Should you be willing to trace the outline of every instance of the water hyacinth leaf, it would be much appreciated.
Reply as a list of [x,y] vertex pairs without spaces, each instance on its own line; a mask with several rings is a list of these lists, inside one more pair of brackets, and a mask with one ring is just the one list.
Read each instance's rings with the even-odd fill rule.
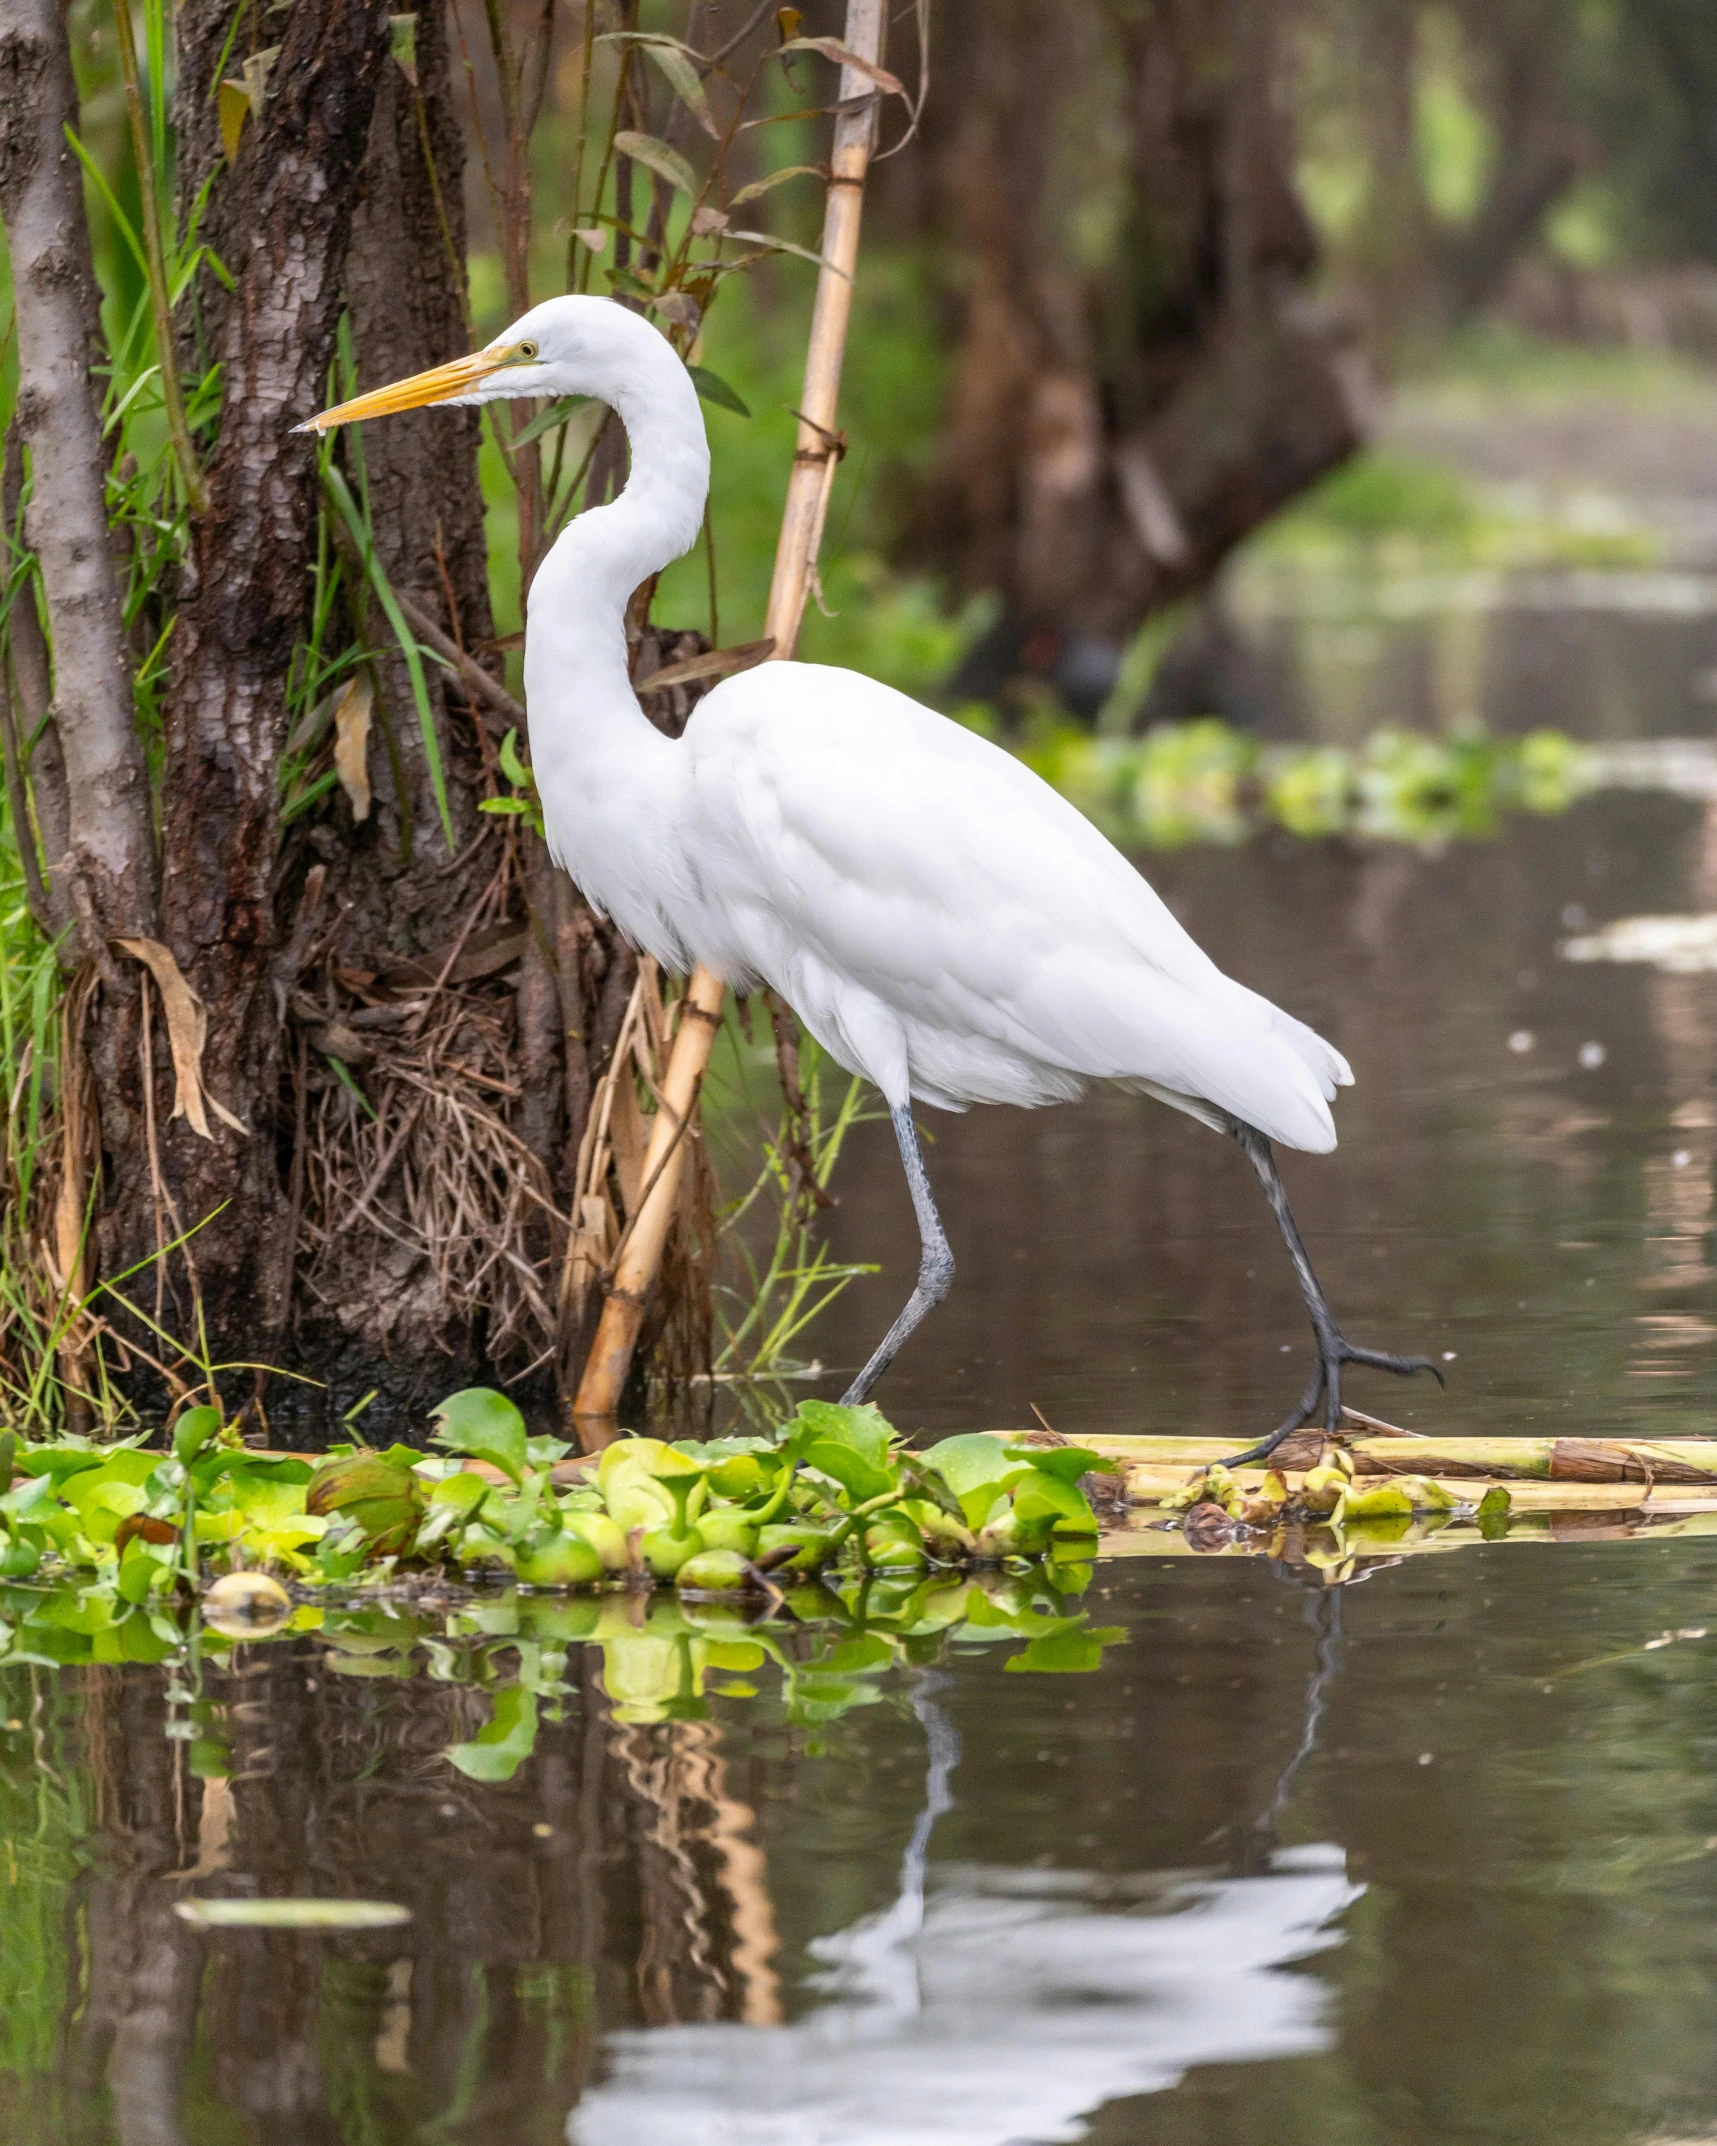
[[805,1401],[790,1428],[783,1450],[791,1457],[832,1478],[846,1490],[855,1503],[865,1503],[895,1489],[895,1475],[890,1463],[891,1427],[872,1403],[855,1408],[821,1401]]
[[983,1433],[968,1433],[946,1438],[925,1451],[921,1457],[926,1466],[936,1470],[957,1499],[968,1527],[982,1527],[998,1497],[1013,1488],[1030,1470],[1030,1463],[1013,1458],[999,1440]]
[[119,1449],[111,1447],[97,1448],[71,1441],[26,1449],[17,1455],[16,1462],[21,1471],[34,1477],[44,1477],[57,1487],[81,1472],[100,1467],[107,1463]]
[[[324,1463],[316,1472],[305,1492],[307,1512],[324,1518],[338,1514],[355,1523],[375,1556],[401,1555],[410,1545],[427,1504],[422,1485],[410,1468],[410,1449],[396,1448],[388,1455],[364,1453]],[[392,1457],[394,1452],[408,1455],[404,1465]]]
[[1008,1448],[1008,1458],[1024,1460],[1043,1473],[1067,1482],[1074,1482],[1087,1473],[1107,1474],[1120,1473],[1120,1465],[1116,1460],[1103,1458],[1090,1449],[1074,1444],[1055,1447],[1017,1446]]
[[1091,1628],[1081,1626],[1032,1639],[1020,1654],[1011,1657],[1002,1665],[1006,1671],[1021,1673],[1085,1673],[1100,1668],[1105,1647],[1123,1641],[1127,1635],[1123,1627]]
[[701,399],[749,419],[753,413],[731,386],[717,374],[704,366],[688,365],[687,369]]
[[462,1470],[456,1474],[443,1478],[430,1493],[431,1510],[450,1509],[461,1517],[468,1517],[478,1509],[489,1494],[491,1486],[483,1477],[471,1471]]
[[695,197],[699,191],[699,183],[691,167],[683,157],[668,144],[654,136],[632,130],[619,130],[614,137],[614,149],[660,175],[689,196]]
[[1028,1523],[1044,1518],[1069,1521],[1092,1535],[1098,1532],[1095,1515],[1077,1481],[1067,1481],[1032,1469],[1013,1490],[1014,1510],[1022,1522]]
[[172,1448],[175,1458],[188,1466],[223,1427],[224,1413],[219,1407],[205,1405],[184,1410],[175,1422],[172,1435]]
[[276,1898],[268,1899],[199,1899],[175,1903],[174,1912],[181,1919],[199,1929],[286,1929],[344,1931],[397,1927],[411,1921],[411,1911],[403,1905],[373,1900],[317,1898]]
[[114,1547],[122,1556],[128,1544],[136,1537],[152,1545],[171,1545],[179,1542],[180,1530],[169,1520],[151,1517],[140,1511],[126,1516],[120,1523],[114,1534]]
[[495,1695],[493,1717],[471,1742],[449,1747],[444,1755],[466,1778],[485,1783],[509,1782],[534,1748],[538,1726],[538,1695],[517,1684],[503,1689]]
[[516,1406],[503,1395],[491,1389],[471,1387],[444,1400],[432,1414],[439,1427],[432,1442],[450,1451],[486,1461],[500,1468],[517,1486],[522,1484],[528,1459],[526,1423]]

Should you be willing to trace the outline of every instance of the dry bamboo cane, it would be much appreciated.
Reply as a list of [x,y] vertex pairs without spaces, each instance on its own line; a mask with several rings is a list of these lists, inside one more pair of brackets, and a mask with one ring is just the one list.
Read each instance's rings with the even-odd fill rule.
[[[773,661],[792,657],[811,582],[833,473],[842,447],[836,428],[840,376],[851,306],[865,180],[874,141],[880,92],[859,70],[842,69],[817,290],[807,354],[799,433],[781,526],[765,632],[774,641]],[[648,1189],[608,1288],[597,1332],[573,1404],[574,1427],[585,1451],[610,1441],[648,1295],[659,1271],[687,1154],[685,1137],[721,1020],[724,983],[700,967],[688,984],[645,1159],[644,1181]],[[844,42],[858,57],[880,65],[885,21],[883,0],[848,0]]]

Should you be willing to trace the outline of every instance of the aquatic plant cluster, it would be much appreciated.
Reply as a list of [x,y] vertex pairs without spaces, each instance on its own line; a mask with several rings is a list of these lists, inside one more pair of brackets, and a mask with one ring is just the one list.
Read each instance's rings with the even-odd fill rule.
[[1210,1465],[1161,1501],[1164,1512],[1173,1515],[1192,1548],[1206,1551],[1238,1547],[1286,1556],[1329,1569],[1338,1579],[1350,1576],[1357,1553],[1387,1549],[1417,1532],[1475,1520],[1484,1540],[1508,1533],[1513,1500],[1502,1482],[1491,1482],[1474,1501],[1464,1501],[1434,1477],[1409,1473],[1361,1481],[1355,1477],[1352,1457],[1345,1448],[1331,1446],[1292,1488],[1281,1471],[1270,1468],[1259,1485],[1245,1486],[1221,1463]]
[[285,1604],[271,1621],[231,1624],[181,1596],[129,1604],[109,1586],[0,1584],[0,1667],[149,1664],[169,1671],[167,1736],[185,1745],[189,1771],[205,1779],[226,1777],[233,1766],[227,1710],[204,1674],[239,1646],[314,1641],[323,1673],[372,1680],[427,1679],[480,1689],[492,1702],[489,1722],[443,1754],[470,1779],[509,1780],[534,1749],[542,1722],[559,1720],[574,1686],[576,1645],[599,1650],[603,1691],[618,1723],[637,1724],[708,1719],[711,1701],[775,1700],[815,1756],[820,1729],[850,1711],[883,1700],[890,1671],[931,1667],[950,1653],[1013,1646],[1002,1666],[1011,1673],[1077,1674],[1095,1670],[1123,1629],[1094,1626],[1075,1598],[1090,1581],[1090,1565],[1064,1563],[1027,1574],[848,1575],[836,1588],[808,1580],[789,1585],[778,1619],[758,1619],[730,1601],[629,1593],[605,1596],[494,1589],[433,1607],[361,1595]]
[[808,1400],[776,1435],[673,1444],[638,1436],[611,1443],[593,1469],[573,1461],[563,1440],[531,1437],[516,1406],[490,1389],[469,1389],[440,1404],[433,1456],[400,1444],[383,1451],[344,1446],[319,1460],[251,1452],[216,1407],[189,1408],[176,1419],[168,1449],[69,1440],[32,1446],[0,1433],[0,1580],[75,1573],[135,1606],[199,1585],[204,1566],[232,1573],[270,1569],[311,1585],[383,1580],[411,1570],[509,1578],[540,1589],[673,1586],[695,1595],[778,1595],[780,1577],[886,1573],[911,1581],[929,1572],[1033,1559],[1076,1563],[1090,1551],[1098,1525],[1079,1478],[1115,1468],[1081,1446],[1009,1442],[979,1433],[945,1439],[924,1453],[907,1453],[879,1411]]
[[1403,730],[1378,730],[1357,750],[1335,745],[1271,744],[1212,718],[1157,726],[1140,738],[1106,738],[1072,726],[1058,727],[1024,746],[1022,757],[1117,841],[1166,849],[1194,842],[1240,842],[1267,823],[1304,838],[1339,834],[1417,842],[1484,836],[1507,811],[1559,813],[1591,784],[1590,754],[1560,731],[1535,731],[1516,738],[1496,738],[1477,730],[1439,737]]

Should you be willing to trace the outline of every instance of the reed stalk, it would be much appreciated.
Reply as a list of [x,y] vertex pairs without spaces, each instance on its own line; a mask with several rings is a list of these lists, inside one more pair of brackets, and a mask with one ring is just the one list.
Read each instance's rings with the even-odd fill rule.
[[[144,243],[164,415],[173,453],[190,510],[201,515],[209,501],[201,465],[188,425],[175,348],[170,281],[167,268],[160,213],[159,179],[142,89],[129,0],[114,0],[112,11],[138,180]],[[160,83],[150,85],[157,99],[163,94]]]
[[[842,67],[816,297],[806,361],[800,425],[771,586],[766,633],[774,642],[771,660],[791,659],[814,572],[832,482],[843,444],[837,429],[839,383],[850,314],[865,182],[874,144],[879,97],[872,82],[856,68]],[[644,1182],[649,1187],[613,1274],[573,1405],[574,1430],[587,1451],[610,1440],[649,1294],[657,1278],[678,1198],[690,1127],[721,1019],[725,984],[700,966],[689,980],[645,1159]],[[873,66],[881,64],[885,21],[883,0],[847,0],[844,43]]]

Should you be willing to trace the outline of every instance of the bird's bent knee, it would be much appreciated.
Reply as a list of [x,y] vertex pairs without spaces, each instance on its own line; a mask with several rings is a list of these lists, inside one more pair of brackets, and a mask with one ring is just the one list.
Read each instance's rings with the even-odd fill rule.
[[921,1262],[919,1289],[933,1302],[939,1302],[946,1294],[954,1278],[955,1264],[951,1251],[944,1246],[937,1249],[927,1250]]

